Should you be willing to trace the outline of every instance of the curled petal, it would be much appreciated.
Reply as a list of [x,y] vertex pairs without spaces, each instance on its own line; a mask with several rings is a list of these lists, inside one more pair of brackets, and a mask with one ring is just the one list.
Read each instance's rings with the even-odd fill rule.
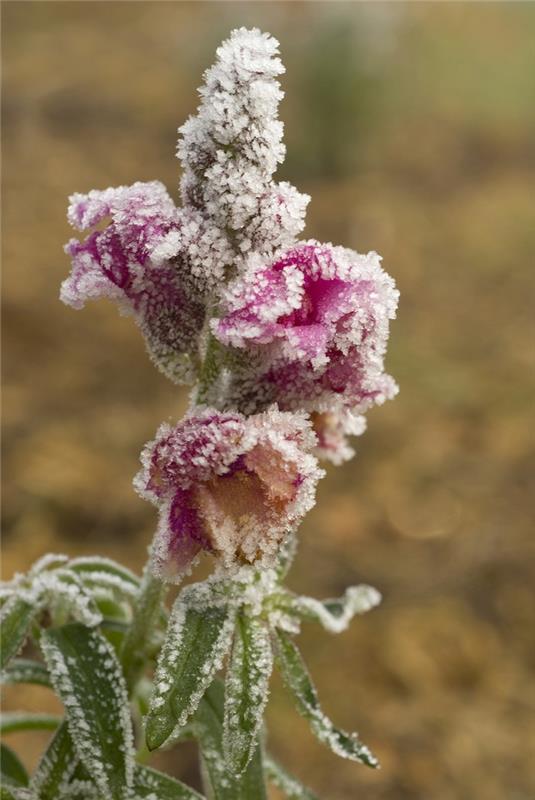
[[160,427],[155,440],[147,445],[142,455],[143,468],[134,481],[139,493],[159,506],[160,520],[155,549],[155,570],[167,578],[179,577],[200,551],[211,552],[225,568],[232,568],[245,563],[271,563],[285,536],[314,504],[316,482],[322,474],[311,451],[317,441],[305,414],[285,413],[271,407],[267,412],[247,418],[239,414],[222,414],[210,409],[188,418],[173,428],[167,425]]

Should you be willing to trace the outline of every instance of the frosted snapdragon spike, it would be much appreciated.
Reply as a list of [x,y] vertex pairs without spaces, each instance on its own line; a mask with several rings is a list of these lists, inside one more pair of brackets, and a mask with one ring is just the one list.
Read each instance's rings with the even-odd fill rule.
[[200,88],[201,102],[196,114],[181,127],[178,154],[184,170],[181,186],[184,203],[200,210],[223,229],[228,229],[239,252],[255,249],[261,252],[270,252],[281,243],[288,244],[303,227],[304,211],[309,198],[300,194],[288,184],[272,185],[272,175],[284,158],[285,150],[282,140],[283,125],[278,118],[278,105],[283,96],[277,77],[285,71],[278,56],[278,41],[256,29],[248,30],[243,28],[232,32],[231,37],[218,48],[216,64],[205,72],[205,84]]
[[[393,396],[398,390],[392,378],[385,374],[383,364],[389,333],[389,321],[395,317],[398,295],[393,279],[380,267],[380,257],[375,253],[361,255],[349,249],[309,241],[298,245],[270,264],[259,267],[257,259],[251,259],[249,270],[230,284],[225,294],[225,314],[212,322],[213,332],[222,343],[248,352],[235,371],[230,392],[233,401],[245,413],[262,408],[276,399],[282,409],[304,408],[311,412],[340,415],[316,419],[323,455],[330,451],[334,461],[340,461],[349,456],[344,440],[345,434],[363,430],[357,416],[371,406]],[[352,418],[340,416],[342,409],[352,409]]]
[[143,468],[134,481],[139,494],[159,506],[160,518],[154,550],[155,571],[168,579],[179,578],[199,552],[206,551],[215,554],[222,565],[228,568],[245,563],[271,563],[287,532],[295,527],[314,502],[316,484],[322,473],[310,451],[317,441],[304,413],[283,413],[271,407],[267,412],[247,418],[237,413],[220,413],[210,408],[186,419],[173,428],[166,424],[161,426],[154,441],[147,445],[142,455]]
[[116,301],[122,312],[133,314],[145,338],[149,353],[156,364],[167,376],[178,382],[191,380],[191,356],[204,320],[204,304],[193,292],[189,272],[185,269],[183,239],[168,241],[174,232],[177,236],[182,224],[181,216],[161,183],[151,182],[73,195],[69,206],[68,219],[77,230],[90,232],[84,240],[71,239],[65,248],[72,260],[72,273],[61,286],[61,300],[75,308],[82,308],[87,300],[106,297]]

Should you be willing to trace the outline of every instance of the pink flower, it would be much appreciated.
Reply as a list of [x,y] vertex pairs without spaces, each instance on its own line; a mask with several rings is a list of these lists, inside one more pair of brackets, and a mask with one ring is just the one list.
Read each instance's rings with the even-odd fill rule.
[[366,420],[364,416],[349,409],[342,409],[329,412],[312,412],[310,416],[313,429],[316,434],[318,442],[315,452],[318,458],[330,461],[335,465],[339,465],[345,461],[350,460],[355,454],[354,449],[349,445],[348,437],[362,435],[366,429]]
[[226,568],[245,563],[269,564],[286,534],[295,527],[314,503],[316,482],[323,475],[310,451],[316,440],[305,414],[285,413],[271,407],[267,412],[247,418],[237,413],[221,413],[208,408],[172,427],[166,424],[161,426],[154,441],[145,446],[142,456],[143,467],[134,481],[141,496],[154,502],[160,508],[160,520],[154,548],[154,570],[168,579],[179,578],[202,550],[214,554]]
[[398,296],[393,279],[380,267],[380,257],[375,253],[360,255],[351,250],[310,241],[298,245],[267,266],[251,262],[250,269],[229,286],[224,298],[224,316],[212,322],[214,335],[225,345],[247,351],[235,372],[229,390],[231,401],[245,413],[262,408],[275,401],[284,411],[300,408],[323,413],[350,407],[356,414],[393,396],[398,390],[392,378],[385,374],[383,363],[389,332],[389,320],[395,318]]
[[91,231],[85,240],[71,239],[65,249],[72,259],[72,273],[61,286],[61,300],[75,308],[82,308],[87,300],[105,297],[115,300],[123,312],[133,314],[145,338],[149,353],[159,368],[170,378],[178,382],[191,379],[191,355],[204,320],[204,304],[194,295],[179,261],[152,257],[172,233],[179,229],[180,221],[179,212],[160,182],[139,183],[129,186],[72,195],[67,218],[79,231]]

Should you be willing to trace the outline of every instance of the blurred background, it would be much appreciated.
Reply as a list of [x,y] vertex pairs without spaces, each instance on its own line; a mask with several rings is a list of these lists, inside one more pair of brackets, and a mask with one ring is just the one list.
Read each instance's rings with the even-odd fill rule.
[[[302,526],[300,555],[289,582],[293,588],[321,597],[340,594],[348,584],[367,581],[384,593],[384,604],[336,639],[311,625],[299,638],[326,709],[342,727],[357,729],[383,762],[379,773],[336,758],[315,742],[276,680],[268,715],[271,747],[285,764],[327,800],[531,800],[535,795],[535,760],[528,753],[535,734],[535,582],[533,520],[533,313],[535,130],[535,4],[338,3],[3,2],[3,21],[4,501],[3,578],[25,569],[46,550],[108,555],[139,571],[155,526],[155,510],[136,496],[131,487],[141,447],[163,419],[181,417],[187,397],[151,367],[136,327],[104,302],[77,313],[58,303],[58,287],[70,267],[61,247],[71,234],[64,217],[68,193],[158,178],[176,195],[180,168],[174,156],[176,129],[196,107],[196,89],[219,41],[235,26],[258,26],[279,38],[286,71],[281,115],[286,125],[287,161],[277,174],[313,196],[305,235],[379,253],[402,291],[399,319],[394,323],[387,365],[402,388],[398,399],[371,413],[354,462],[330,471],[320,487],[318,505]],[[194,750],[186,744],[153,762],[194,784],[198,779]],[[6,698],[6,707],[53,708],[46,689],[20,687]],[[31,767],[47,736],[16,734],[13,743]]]

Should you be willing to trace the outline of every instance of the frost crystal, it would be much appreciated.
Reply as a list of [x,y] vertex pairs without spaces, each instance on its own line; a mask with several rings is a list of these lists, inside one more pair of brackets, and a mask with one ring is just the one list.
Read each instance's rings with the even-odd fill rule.
[[266,255],[272,254],[277,247],[288,245],[303,228],[305,207],[310,199],[286,183],[274,184],[271,177],[284,158],[285,150],[282,140],[283,125],[278,118],[278,105],[283,96],[277,77],[285,71],[278,56],[278,43],[274,38],[255,29],[249,31],[243,28],[235,31],[218,49],[216,64],[205,72],[205,85],[200,89],[201,101],[196,117],[191,117],[181,128],[178,152],[184,171],[181,186],[184,203],[200,210],[224,230],[228,230],[239,254],[253,250]]
[[272,562],[286,533],[295,526],[314,503],[315,486],[322,473],[310,451],[316,440],[305,414],[279,412],[276,408],[248,418],[236,413],[221,413],[208,408],[172,428],[166,424],[161,426],[154,441],[147,445],[142,455],[143,468],[134,481],[139,494],[160,506],[160,523],[154,551],[156,571],[169,577],[179,576],[201,550],[214,553],[226,567],[234,567],[240,563]]
[[361,414],[371,406],[395,395],[397,388],[392,378],[385,374],[383,363],[389,331],[389,320],[395,317],[398,295],[392,278],[383,271],[376,253],[361,255],[345,248],[310,241],[299,245],[266,266],[251,258],[248,270],[229,285],[224,295],[224,315],[210,323],[214,333],[222,343],[246,351],[248,357],[238,364],[230,380],[228,396],[244,414],[259,410],[276,401],[283,410],[305,409],[314,414],[315,429],[319,436],[320,453],[338,464],[353,454],[345,440],[346,434],[360,434],[365,426]]

